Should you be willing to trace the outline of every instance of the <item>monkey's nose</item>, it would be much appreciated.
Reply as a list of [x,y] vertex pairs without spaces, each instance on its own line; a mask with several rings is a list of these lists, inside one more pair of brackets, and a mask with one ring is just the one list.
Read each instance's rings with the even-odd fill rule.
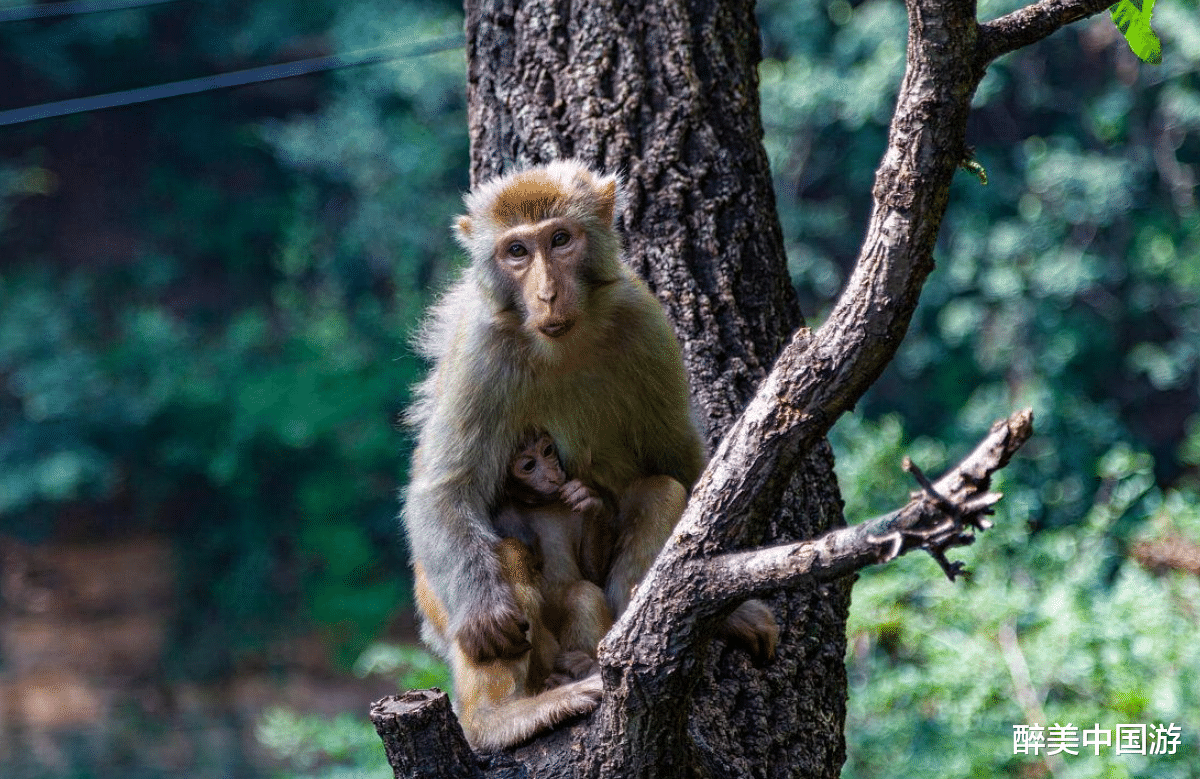
[[573,327],[575,321],[569,320],[548,323],[539,327],[539,330],[545,335],[551,338],[558,338],[570,331]]

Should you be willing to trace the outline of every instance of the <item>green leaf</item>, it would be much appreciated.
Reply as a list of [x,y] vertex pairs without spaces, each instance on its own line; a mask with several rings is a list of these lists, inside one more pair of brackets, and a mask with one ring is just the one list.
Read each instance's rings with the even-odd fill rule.
[[1110,7],[1112,19],[1126,39],[1131,49],[1142,61],[1157,65],[1162,63],[1162,54],[1161,43],[1151,27],[1151,17],[1155,0],[1122,0]]

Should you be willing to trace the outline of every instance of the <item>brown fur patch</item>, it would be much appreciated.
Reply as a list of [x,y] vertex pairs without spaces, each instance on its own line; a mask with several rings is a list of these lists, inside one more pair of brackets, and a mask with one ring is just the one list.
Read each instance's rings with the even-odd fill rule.
[[414,566],[414,595],[419,611],[431,622],[438,633],[444,636],[448,634],[448,617],[445,607],[435,595],[430,587],[421,563],[417,562]]
[[548,218],[562,215],[569,201],[569,192],[565,191],[561,185],[538,171],[532,171],[524,174],[519,174],[510,186],[505,189],[501,197],[496,198],[491,215],[493,219],[507,227],[538,222]]

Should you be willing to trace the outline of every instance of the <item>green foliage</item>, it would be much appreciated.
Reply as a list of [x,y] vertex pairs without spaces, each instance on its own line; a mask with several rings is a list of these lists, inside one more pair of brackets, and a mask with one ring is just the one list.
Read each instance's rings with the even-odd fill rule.
[[[919,552],[863,575],[855,586],[850,627],[847,777],[885,777],[913,773],[934,776],[1026,776],[1042,770],[1039,758],[1013,754],[1012,725],[1058,723],[1111,729],[1122,723],[1180,724],[1184,741],[1175,756],[1118,756],[1111,750],[1064,755],[1056,777],[1192,777],[1197,740],[1192,718],[1200,708],[1200,648],[1193,639],[1198,620],[1191,606],[1200,595],[1200,581],[1180,573],[1156,578],[1120,556],[1115,528],[1132,505],[1147,502],[1153,521],[1144,532],[1200,538],[1200,502],[1196,495],[1154,488],[1149,457],[1119,446],[1103,457],[1097,474],[1103,488],[1082,525],[1069,529],[1032,533],[1025,519],[1028,507],[1040,500],[1037,485],[1006,477],[998,487],[1007,496],[993,527],[971,548],[956,551],[973,573],[966,583],[951,584],[940,578],[934,563]],[[838,425],[834,442],[845,485],[872,484],[871,492],[847,491],[847,513],[866,517],[891,507],[908,486],[896,464],[904,451],[916,450],[915,459],[938,463],[943,454],[927,442],[906,446],[894,416],[875,424],[851,418]]]
[[[134,506],[124,525],[166,530],[179,538],[187,585],[199,601],[191,630],[209,634],[210,609],[236,618],[221,624],[248,642],[262,639],[238,620],[262,621],[263,628],[289,619],[279,600],[298,597],[311,620],[328,626],[335,645],[357,653],[400,600],[393,524],[399,445],[391,426],[416,366],[397,360],[394,315],[373,301],[349,309],[314,305],[306,292],[303,310],[248,308],[219,329],[189,323],[162,305],[146,304],[117,312],[110,321],[96,322],[94,304],[103,285],[77,276],[65,292],[39,273],[6,278],[0,297],[6,314],[0,327],[0,363],[20,416],[9,425],[0,454],[6,464],[0,484],[4,532],[27,536],[38,533],[30,520],[61,501],[128,499]],[[206,641],[189,642],[196,660],[220,661]],[[289,570],[299,578],[299,591],[279,583]]]
[[1124,36],[1133,52],[1144,62],[1157,65],[1162,63],[1162,50],[1161,43],[1151,27],[1151,18],[1155,0],[1121,0],[1111,7],[1110,11],[1113,21]]
[[396,678],[398,689],[423,689],[436,688],[449,690],[452,685],[448,666],[431,653],[414,646],[387,644],[380,643],[369,646],[358,659],[353,667],[357,676],[383,675]]
[[289,709],[273,708],[264,713],[257,728],[257,739],[277,757],[287,762],[288,768],[281,776],[309,779],[364,779],[369,776],[384,779],[392,775],[378,736],[361,715],[343,714],[330,719],[302,715]]
[[[405,441],[395,425],[419,366],[405,345],[433,277],[453,254],[446,225],[467,176],[461,51],[314,78],[26,125],[0,135],[0,433],[0,532],[35,540],[67,534],[165,533],[176,539],[183,597],[169,666],[191,675],[219,674],[247,652],[261,653],[289,631],[318,629],[346,667],[408,599],[394,497],[406,466]],[[59,97],[62,90],[92,94],[296,57],[279,43],[344,51],[429,36],[462,26],[455,4],[288,2],[239,3],[220,1],[0,26],[0,48],[29,75],[29,103]],[[87,527],[65,527],[65,507],[92,518]]]
[[[848,668],[851,683],[846,776],[1031,776],[1045,771],[1038,758],[1013,755],[1012,726],[1036,721],[1086,726],[1165,722],[1183,725],[1185,744],[1176,757],[1069,756],[1053,768],[1055,776],[1195,776],[1197,710],[1196,581],[1178,574],[1153,578],[1126,556],[1137,538],[1173,533],[1200,539],[1200,370],[1200,283],[1200,216],[1191,175],[1200,159],[1200,39],[1192,0],[1157,8],[1168,56],[1160,70],[1139,69],[1106,18],[996,62],[978,92],[967,140],[989,175],[987,188],[966,174],[955,181],[932,275],[899,356],[853,415],[840,421],[832,434],[848,521],[857,522],[893,509],[915,485],[898,467],[905,453],[932,476],[966,451],[993,420],[1027,405],[1034,409],[1036,436],[1004,473],[999,489],[1006,495],[994,529],[958,555],[975,574],[965,585],[946,583],[928,556],[917,553],[864,575],[854,589]],[[818,325],[847,276],[867,217],[871,179],[887,130],[870,106],[893,104],[902,65],[902,10],[887,3],[835,3],[823,7],[764,3],[763,112],[793,277]],[[981,18],[991,18],[1017,7],[1008,2],[981,3]],[[1026,665],[1033,691],[1018,690],[1018,664]],[[848,73],[887,73],[852,87]],[[1041,712],[1027,712],[1022,701],[1036,700]]]

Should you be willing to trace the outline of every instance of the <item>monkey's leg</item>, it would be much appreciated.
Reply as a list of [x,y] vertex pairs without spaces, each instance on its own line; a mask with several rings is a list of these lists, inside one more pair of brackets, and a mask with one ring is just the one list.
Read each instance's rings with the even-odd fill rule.
[[579,580],[563,586],[555,597],[561,605],[564,618],[557,634],[561,650],[553,662],[553,672],[547,680],[545,687],[551,689],[599,672],[599,667],[596,658],[598,644],[614,623],[603,591],[590,581]]
[[603,590],[591,582],[581,579],[566,586],[562,594],[563,607],[566,617],[558,638],[561,652],[576,651],[586,652],[594,656],[599,642],[612,626],[613,618]]
[[573,717],[594,711],[602,696],[602,684],[598,673],[532,696],[523,687],[528,674],[529,656],[517,661],[498,660],[485,664],[474,664],[457,648],[452,663],[457,713],[466,738],[473,748],[483,751],[502,749],[520,743]]
[[421,617],[421,636],[423,641],[443,657],[448,657],[450,649],[447,637],[449,617],[445,608],[431,588],[422,563],[418,560],[413,563],[414,589],[414,600]]
[[549,667],[558,652],[558,643],[545,626],[542,613],[543,599],[540,580],[531,566],[531,554],[525,545],[514,539],[505,539],[496,546],[504,573],[530,621],[532,650],[516,660],[498,660],[483,664],[472,661],[456,643],[452,656],[452,667],[459,717],[468,741],[478,750],[492,750],[514,745],[571,717],[592,711],[601,699],[602,687],[598,674],[536,695],[547,678]]
[[[603,689],[599,673],[531,696],[505,695],[499,700],[476,701],[471,706],[465,701],[460,702],[460,720],[469,743],[477,750],[488,751],[506,748],[520,743],[573,717],[589,713],[595,709],[602,697]],[[486,681],[479,688],[490,692],[491,686]]]
[[759,662],[773,658],[779,637],[779,629],[772,612],[765,602],[757,599],[744,601],[726,620],[719,631],[720,635],[743,646]]
[[634,588],[640,581],[662,548],[682,514],[686,504],[686,491],[682,484],[668,476],[651,476],[633,482],[619,498],[618,517],[619,536],[615,555],[606,583],[605,594],[613,616],[618,618],[628,605]]

